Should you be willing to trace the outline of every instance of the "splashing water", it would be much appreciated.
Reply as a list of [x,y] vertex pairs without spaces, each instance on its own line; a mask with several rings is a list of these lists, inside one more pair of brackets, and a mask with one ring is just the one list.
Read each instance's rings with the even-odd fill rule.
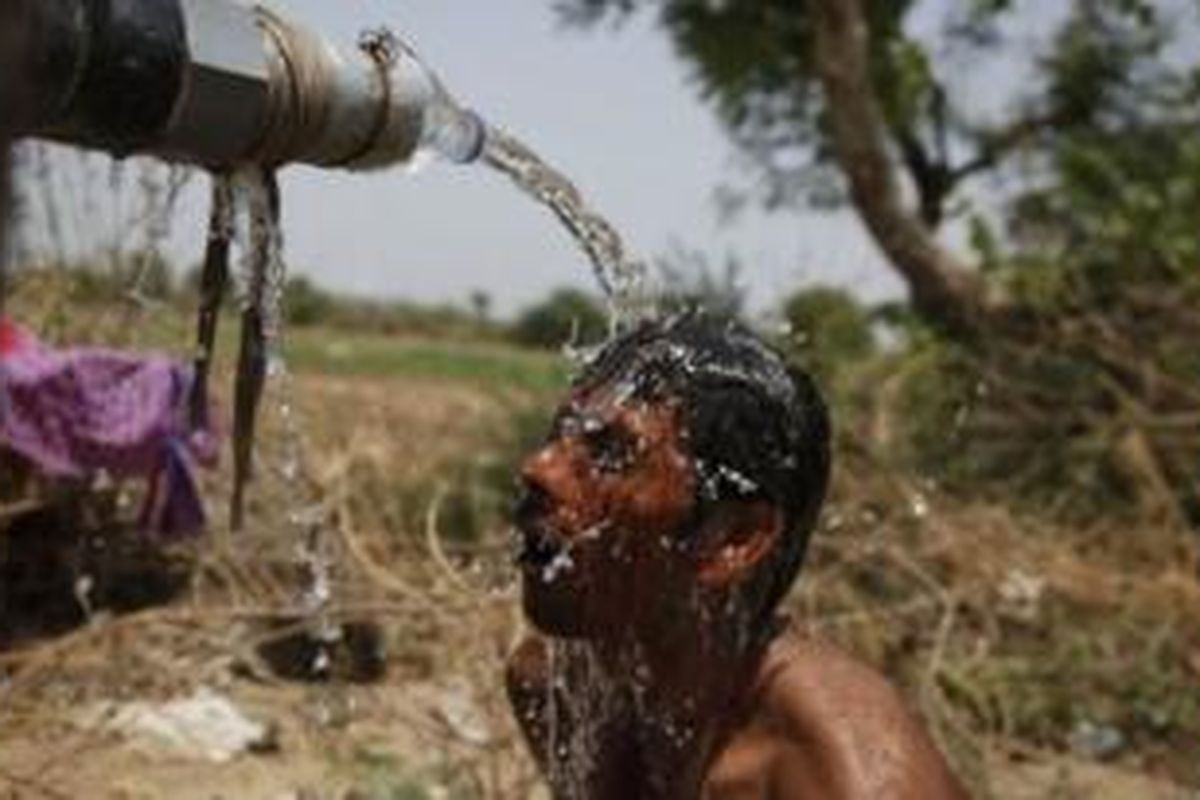
[[565,800],[584,800],[593,795],[592,779],[604,726],[619,715],[621,699],[591,648],[584,643],[552,639],[548,644],[549,670],[546,704],[547,724],[547,779],[556,797]]
[[606,219],[589,208],[578,189],[563,175],[548,165],[520,140],[498,128],[489,125],[484,145],[483,158],[487,164],[512,179],[520,188],[553,211],[586,253],[591,262],[594,276],[609,304],[611,325],[615,330],[655,314],[655,309],[648,289],[645,263],[627,254],[622,238]]

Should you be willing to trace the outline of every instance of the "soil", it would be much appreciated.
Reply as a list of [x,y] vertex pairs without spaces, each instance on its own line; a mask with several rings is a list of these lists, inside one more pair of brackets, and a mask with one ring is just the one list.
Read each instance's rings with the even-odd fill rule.
[[[504,703],[499,665],[523,626],[512,589],[479,563],[502,560],[503,532],[480,543],[479,562],[450,557],[438,547],[435,504],[425,530],[393,530],[386,499],[399,485],[436,475],[443,466],[482,446],[495,426],[503,424],[511,399],[433,380],[303,379],[304,416],[321,422],[307,430],[316,478],[344,488],[352,472],[354,495],[336,506],[342,553],[340,621],[369,620],[371,647],[380,649],[384,671],[359,675],[345,645],[330,645],[334,666],[321,680],[284,680],[287,671],[264,663],[262,643],[280,635],[290,617],[279,609],[280,595],[252,590],[245,576],[256,567],[271,573],[271,565],[241,563],[202,542],[179,555],[196,564],[191,584],[164,604],[97,612],[0,651],[0,798],[319,800],[417,800],[545,797]],[[1092,763],[1027,744],[988,738],[981,763],[994,797],[1004,800],[1195,800],[1200,794],[1123,764]],[[108,726],[93,712],[99,703],[162,702],[186,694],[205,686],[272,731],[270,746],[216,764],[200,752],[175,752]],[[810,580],[801,601],[842,591],[831,566]],[[847,553],[826,545],[825,562],[847,564]],[[257,544],[233,541],[234,552],[259,552]],[[301,646],[293,660],[309,663],[313,650]],[[982,568],[974,562],[954,567],[960,575]]]

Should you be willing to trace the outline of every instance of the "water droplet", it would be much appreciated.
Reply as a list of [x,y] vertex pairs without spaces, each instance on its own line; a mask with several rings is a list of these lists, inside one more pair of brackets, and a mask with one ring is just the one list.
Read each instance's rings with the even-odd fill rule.
[[551,583],[558,579],[561,574],[574,568],[575,565],[569,549],[564,549],[555,555],[547,565],[541,571],[541,580],[545,583]]

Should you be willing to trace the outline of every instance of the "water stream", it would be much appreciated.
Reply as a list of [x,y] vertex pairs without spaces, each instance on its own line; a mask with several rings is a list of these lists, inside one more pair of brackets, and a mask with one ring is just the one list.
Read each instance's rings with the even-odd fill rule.
[[[620,234],[608,220],[589,207],[582,194],[568,178],[547,164],[523,142],[498,127],[488,126],[482,157],[485,164],[509,177],[523,191],[553,212],[591,262],[594,279],[608,301],[611,335],[659,313],[644,262],[630,255]],[[591,795],[605,727],[622,715],[628,699],[603,669],[588,642],[550,641],[549,645],[545,704],[546,744],[546,778],[555,797],[561,800],[584,800]],[[551,563],[541,577],[548,582],[556,579],[558,572],[571,568],[569,551],[564,551],[562,559]]]
[[[265,399],[280,428],[272,459],[261,459],[281,484],[287,524],[294,545],[293,556],[303,577],[296,603],[297,612],[317,648],[309,669],[316,678],[329,675],[331,649],[340,637],[340,629],[332,620],[334,558],[327,532],[328,522],[324,507],[305,473],[303,433],[294,402],[296,391],[283,353],[284,317],[283,298],[287,275],[280,222],[280,198],[274,172],[260,167],[246,167],[233,175],[233,229],[243,255],[237,273],[242,319],[242,347],[237,368],[234,435],[235,469],[231,527],[240,528],[243,520],[244,489],[253,472],[253,448],[259,405]],[[317,719],[330,717],[324,705],[325,697],[318,697]]]
[[618,329],[653,314],[655,309],[648,285],[645,263],[630,255],[621,236],[608,220],[589,207],[576,186],[561,173],[548,165],[531,149],[514,136],[495,126],[488,126],[482,157],[486,164],[506,175],[522,190],[550,209],[564,225],[591,261],[594,277],[609,303],[613,328]]

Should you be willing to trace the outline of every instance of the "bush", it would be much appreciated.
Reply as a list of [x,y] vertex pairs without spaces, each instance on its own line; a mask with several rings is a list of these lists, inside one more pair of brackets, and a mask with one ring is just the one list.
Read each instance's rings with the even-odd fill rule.
[[589,345],[602,341],[608,332],[608,318],[598,303],[589,295],[579,290],[568,288],[563,288],[554,291],[544,300],[530,307],[520,314],[512,329],[512,337],[517,343],[528,346],[553,349],[568,345]]
[[782,344],[785,351],[801,365],[826,381],[832,380],[846,364],[861,362],[875,351],[875,343],[868,314],[846,291],[825,287],[815,287],[796,292],[784,302],[782,310],[787,333]]
[[305,276],[296,276],[288,279],[284,292],[283,305],[286,321],[290,324],[301,326],[319,324],[327,321],[334,307],[336,301],[330,294],[317,286]]
[[1200,426],[1196,425],[1195,409],[1200,406],[1200,363],[1194,345],[1200,337],[1200,279],[1181,280],[1165,274],[1129,273],[1119,295],[1090,283],[1082,270],[1060,267],[1064,272],[1056,298],[996,326],[983,341],[967,346],[931,337],[909,355],[906,384],[899,414],[919,467],[963,489],[999,494],[1076,522],[1112,517],[1172,524],[1200,524],[1200,493],[1195,482],[1195,464],[1200,463]]

